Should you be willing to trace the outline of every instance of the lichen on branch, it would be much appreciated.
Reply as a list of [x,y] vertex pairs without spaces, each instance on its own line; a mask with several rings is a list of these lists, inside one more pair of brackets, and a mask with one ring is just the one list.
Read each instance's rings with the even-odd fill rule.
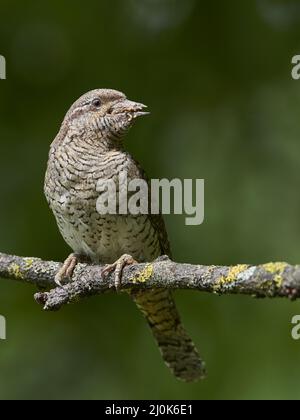
[[[150,289],[161,288],[194,290],[218,294],[235,294],[274,298],[283,297],[294,300],[300,297],[300,265],[292,265],[283,262],[279,262],[256,265],[239,264],[234,266],[211,266],[176,263],[165,256],[159,258],[153,262],[138,264],[126,267],[123,272],[121,290],[132,289]],[[106,276],[102,276],[103,266],[83,264],[78,264],[71,281],[62,287],[57,287],[54,281],[55,275],[61,266],[59,262],[46,261],[36,258],[27,258],[8,255],[0,253],[0,278],[29,283],[48,291],[39,292],[35,294],[35,299],[46,310],[51,311],[60,309],[65,304],[74,303],[83,298],[111,291],[115,291],[113,274]]]

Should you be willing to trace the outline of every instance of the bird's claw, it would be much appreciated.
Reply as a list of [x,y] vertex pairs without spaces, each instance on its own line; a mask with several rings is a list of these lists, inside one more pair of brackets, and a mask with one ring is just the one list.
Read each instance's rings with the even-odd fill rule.
[[64,280],[69,279],[71,279],[72,276],[75,268],[78,263],[78,256],[73,253],[69,255],[69,256],[65,261],[63,265],[56,275],[54,280],[56,284],[60,287],[64,286],[63,285]]
[[127,254],[124,254],[114,263],[106,266],[103,270],[102,272],[102,276],[106,276],[114,271],[115,275],[114,282],[114,287],[118,290],[120,289],[122,278],[122,274],[124,267],[128,265],[137,264],[137,261],[131,256]]

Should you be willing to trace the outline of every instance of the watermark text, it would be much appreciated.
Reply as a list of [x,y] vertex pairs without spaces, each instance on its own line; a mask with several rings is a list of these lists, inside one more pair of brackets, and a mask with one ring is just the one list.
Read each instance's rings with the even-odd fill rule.
[[6,79],[6,60],[4,56],[0,55],[0,79],[2,80]]
[[126,171],[121,171],[117,181],[112,179],[102,179],[97,182],[97,191],[99,195],[97,202],[97,210],[99,214],[104,215],[145,215],[149,214],[154,215],[162,214],[164,215],[173,213],[177,215],[182,214],[186,215],[185,221],[186,225],[199,225],[203,223],[204,219],[204,179],[198,179],[195,180],[189,179],[182,180],[178,179],[169,180],[165,179],[160,180],[154,179],[149,182],[143,179],[130,179]]
[[0,340],[6,340],[6,318],[4,316],[0,315]]

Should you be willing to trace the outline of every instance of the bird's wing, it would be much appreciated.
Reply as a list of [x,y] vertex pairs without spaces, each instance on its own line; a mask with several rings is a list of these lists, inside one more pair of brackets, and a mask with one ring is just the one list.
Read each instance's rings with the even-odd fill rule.
[[148,198],[149,214],[149,218],[152,225],[158,236],[161,249],[161,255],[166,255],[172,258],[172,254],[164,219],[161,213],[157,214],[151,214],[151,193],[150,182],[147,175],[139,163],[139,162],[135,161],[135,164],[140,174],[140,177],[145,180],[148,184],[148,192],[149,196]]

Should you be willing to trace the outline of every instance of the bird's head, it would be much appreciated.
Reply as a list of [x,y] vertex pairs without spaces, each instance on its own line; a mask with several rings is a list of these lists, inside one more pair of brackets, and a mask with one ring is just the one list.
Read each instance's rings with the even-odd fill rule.
[[95,138],[103,139],[120,140],[123,136],[134,123],[138,117],[150,114],[144,110],[148,107],[142,104],[128,100],[124,94],[115,90],[107,89],[97,89],[87,93],[81,97],[72,105],[65,118],[64,122],[73,132],[84,133],[91,135]]

